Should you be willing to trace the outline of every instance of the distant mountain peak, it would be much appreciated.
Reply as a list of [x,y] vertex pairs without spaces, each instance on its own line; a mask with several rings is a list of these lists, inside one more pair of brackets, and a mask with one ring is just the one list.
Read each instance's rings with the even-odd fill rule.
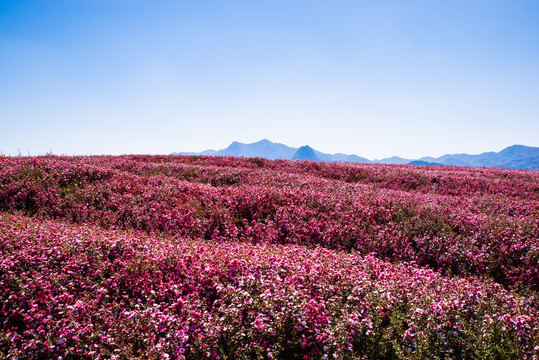
[[292,160],[307,160],[319,162],[321,161],[319,157],[315,154],[314,150],[310,147],[310,146],[307,145],[300,147],[296,152],[292,158]]
[[438,165],[461,166],[488,167],[533,170],[539,170],[539,147],[532,147],[521,145],[512,145],[499,152],[486,152],[478,155],[462,154],[448,154],[437,158],[431,157],[425,157],[418,159],[405,159],[395,156],[388,158],[373,161],[356,155],[336,154],[329,154],[320,152],[307,145],[297,148],[292,147],[279,143],[274,143],[265,138],[254,143],[246,144],[234,141],[226,148],[221,150],[207,150],[200,153],[174,153],[172,154],[223,156],[258,157],[269,159],[308,160],[312,161],[364,163],[404,164],[421,165]]
[[529,157],[534,157],[539,156],[539,148],[526,146],[522,145],[512,145],[502,150],[499,154],[512,157],[512,158],[519,159]]
[[[226,151],[230,153],[227,155],[233,155],[240,156],[238,152],[241,152],[242,148],[242,144],[236,141],[233,141],[226,149]],[[237,153],[234,153],[235,152]]]

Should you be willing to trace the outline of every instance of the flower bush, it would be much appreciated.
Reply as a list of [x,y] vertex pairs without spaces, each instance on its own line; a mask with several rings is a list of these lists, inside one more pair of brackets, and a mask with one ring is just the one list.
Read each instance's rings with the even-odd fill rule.
[[0,265],[1,301],[0,324],[0,354],[5,358],[74,358],[281,359],[472,358],[531,358],[538,355],[538,312],[534,300],[503,289],[497,284],[471,279],[447,278],[431,270],[418,268],[412,264],[392,264],[375,258],[317,247],[310,249],[303,246],[223,242],[217,246],[209,241],[151,235],[138,232],[112,231],[85,225],[77,226],[55,220],[38,220],[3,214],[0,218],[2,261]]
[[71,157],[46,156],[42,157],[0,157],[0,357],[26,359],[54,358],[291,359],[371,359],[416,358],[463,359],[538,358],[539,348],[537,323],[539,280],[539,178],[538,172],[496,169],[321,163],[253,158],[166,156],[105,156]]
[[[216,241],[233,240],[316,246],[368,254],[373,253],[379,258],[393,262],[406,261],[454,275],[488,277],[507,287],[539,290],[539,176],[536,172],[516,170],[315,163],[241,158],[154,156],[97,157],[78,157],[0,158],[0,209],[49,218],[62,218],[78,223],[89,223],[112,229],[119,228],[186,236]],[[434,175],[439,180],[434,187],[430,180]]]

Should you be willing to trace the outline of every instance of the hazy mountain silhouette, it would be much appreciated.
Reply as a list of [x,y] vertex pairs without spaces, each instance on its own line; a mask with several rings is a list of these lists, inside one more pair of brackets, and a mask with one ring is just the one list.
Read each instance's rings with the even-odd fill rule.
[[316,155],[314,151],[310,146],[306,145],[301,147],[300,147],[296,152],[292,158],[292,160],[308,160],[318,162],[322,160]]
[[465,154],[448,154],[437,158],[431,157],[423,157],[419,159],[405,159],[395,156],[390,158],[371,160],[354,155],[339,154],[328,154],[320,152],[307,145],[296,148],[264,139],[254,143],[246,144],[235,141],[225,149],[219,150],[207,150],[200,153],[185,152],[173,153],[175,155],[204,155],[250,157],[260,157],[270,159],[304,160],[330,162],[374,163],[393,164],[434,165],[488,167],[516,169],[539,170],[539,147],[532,147],[520,145],[513,145],[499,152],[487,152],[475,155]]
[[445,165],[438,163],[429,162],[420,160],[413,160],[408,163],[408,165],[426,166],[445,166]]
[[374,160],[371,162],[375,163],[390,164],[408,164],[415,160],[409,159],[405,159],[397,156],[393,156],[393,157],[378,160]]
[[[274,143],[266,139],[264,139],[254,143],[246,144],[235,141],[226,148],[221,150],[206,150],[200,153],[186,152],[173,153],[173,155],[208,155],[217,156],[260,157],[268,159],[285,159],[292,160],[299,150],[306,147],[298,148],[291,147],[278,143]],[[356,155],[336,154],[328,154],[317,151],[306,145],[307,149],[303,149],[298,156],[304,160],[332,162],[343,162],[366,163],[372,162],[366,158],[362,158]],[[303,157],[310,157],[305,159]]]
[[235,141],[226,148],[221,150],[207,150],[200,153],[187,153],[183,152],[179,153],[174,153],[172,154],[191,155],[202,155],[225,156],[252,157],[260,157],[268,159],[291,159],[298,149],[294,148],[278,143],[274,143],[266,139],[264,139],[257,142],[249,144],[246,144]]
[[486,152],[478,155],[460,154],[450,154],[442,156],[438,158],[428,157],[424,157],[419,160],[429,163],[436,163],[444,165],[459,166],[488,167],[536,170],[539,168],[539,148],[520,145],[513,145],[499,152]]

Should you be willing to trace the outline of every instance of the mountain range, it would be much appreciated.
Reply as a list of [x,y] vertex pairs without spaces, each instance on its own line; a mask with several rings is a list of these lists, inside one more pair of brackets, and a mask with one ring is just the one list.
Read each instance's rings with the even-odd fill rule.
[[433,157],[424,157],[417,159],[406,159],[396,156],[388,158],[371,160],[355,155],[349,155],[340,153],[330,154],[320,152],[307,145],[296,148],[264,139],[254,143],[246,144],[235,141],[226,148],[221,150],[206,150],[199,153],[187,152],[177,152],[172,155],[198,155],[221,156],[256,157],[271,159],[305,160],[331,162],[371,163],[394,164],[462,166],[503,168],[514,169],[539,170],[539,147],[532,147],[520,145],[510,146],[499,152],[487,152],[475,155],[465,154],[448,154],[437,158]]

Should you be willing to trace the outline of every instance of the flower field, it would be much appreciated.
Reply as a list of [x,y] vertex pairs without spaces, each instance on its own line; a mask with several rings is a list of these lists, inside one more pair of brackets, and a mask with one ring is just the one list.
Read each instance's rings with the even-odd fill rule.
[[71,157],[46,156],[40,157],[0,158],[0,357],[11,359],[205,359],[538,359],[539,350],[539,172],[499,169],[320,163],[242,158],[166,156],[105,156]]

